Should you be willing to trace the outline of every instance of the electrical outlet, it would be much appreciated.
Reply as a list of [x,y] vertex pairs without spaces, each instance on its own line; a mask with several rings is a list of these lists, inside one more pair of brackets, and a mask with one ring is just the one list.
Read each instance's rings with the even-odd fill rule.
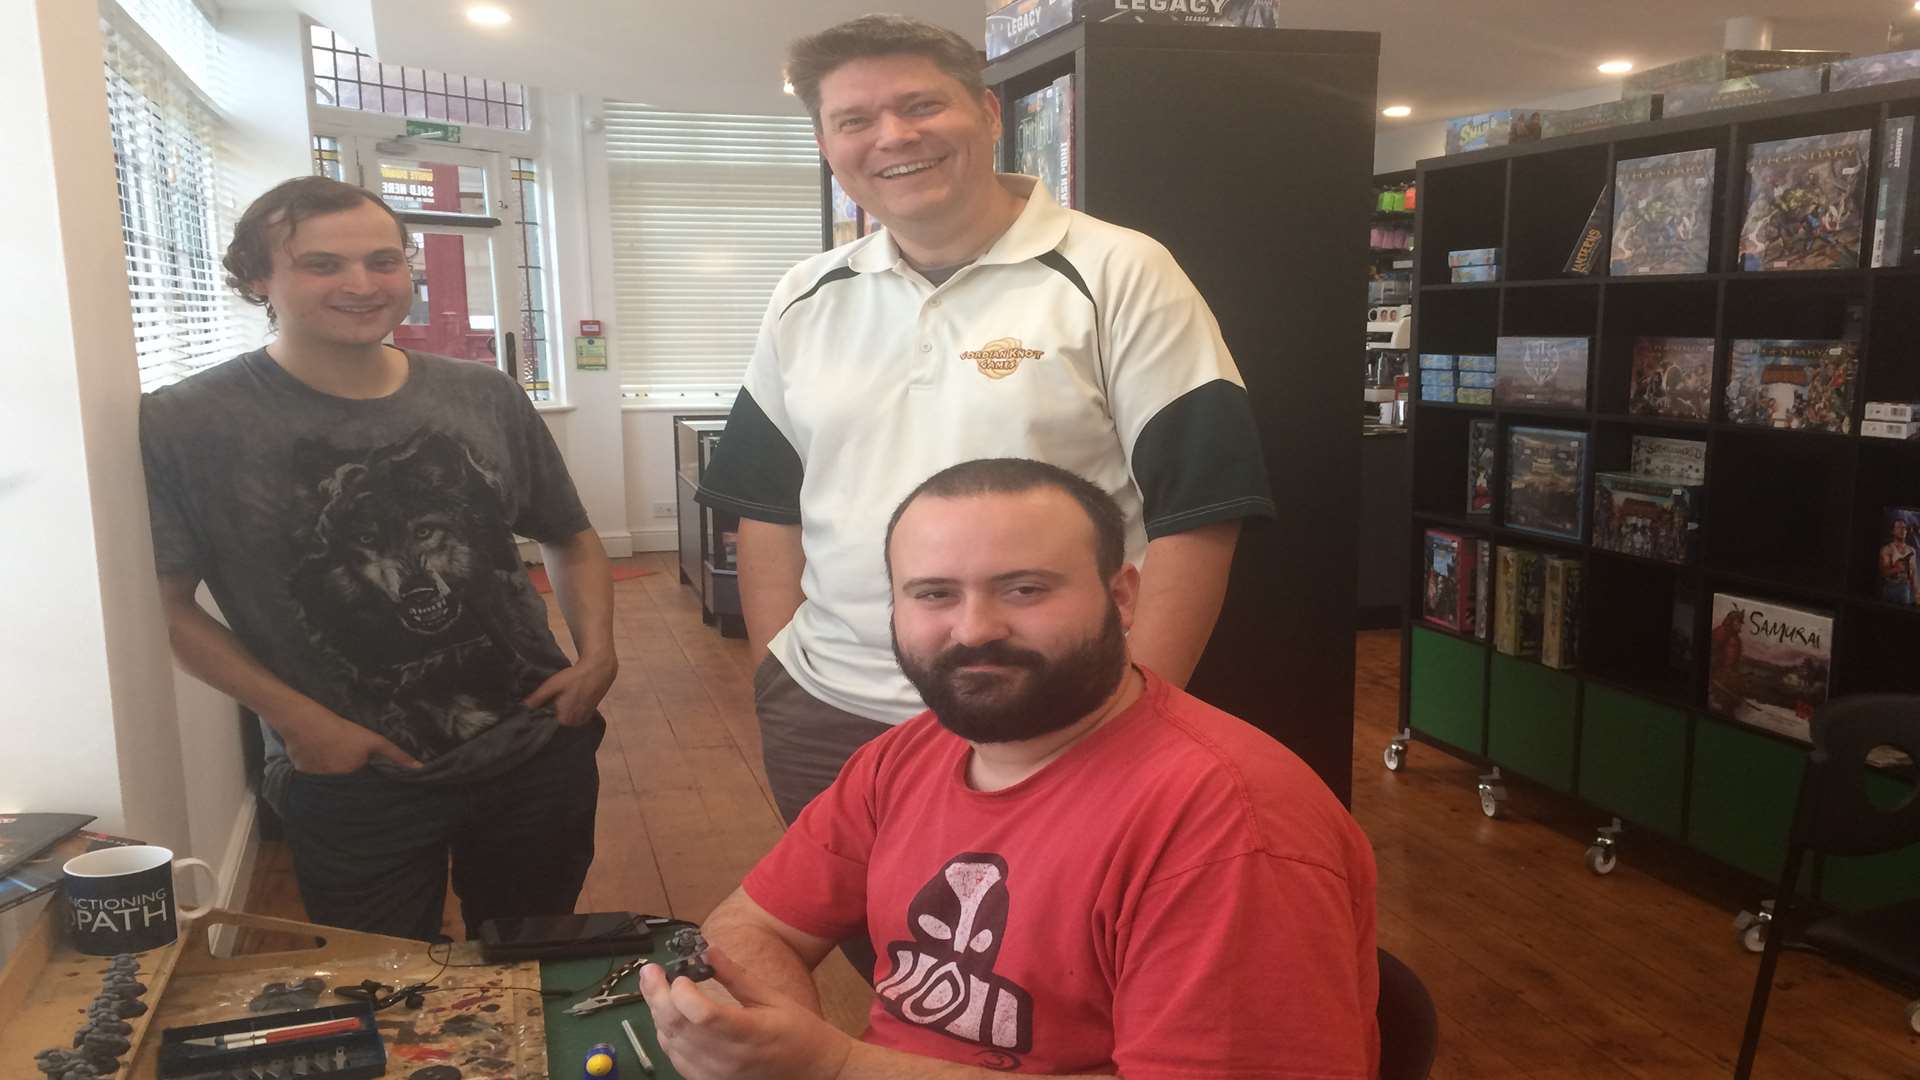
[[653,516],[657,518],[672,518],[677,517],[677,505],[675,501],[669,500],[654,501],[651,508]]

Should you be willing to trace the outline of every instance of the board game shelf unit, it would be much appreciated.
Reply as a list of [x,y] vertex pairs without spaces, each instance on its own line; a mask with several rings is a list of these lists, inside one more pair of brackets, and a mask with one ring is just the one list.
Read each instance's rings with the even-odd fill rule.
[[[1920,114],[1920,82],[1906,82],[1665,120],[1420,162],[1418,180],[1415,353],[1493,355],[1502,336],[1590,338],[1583,408],[1412,402],[1409,413],[1413,471],[1405,538],[1410,601],[1402,657],[1402,736],[1386,753],[1389,768],[1404,767],[1409,737],[1579,799],[1597,815],[1668,836],[1764,882],[1777,882],[1807,750],[1799,740],[1723,716],[1711,678],[1714,595],[1726,593],[1831,615],[1829,693],[1920,692],[1920,609],[1881,599],[1877,566],[1888,506],[1920,506],[1920,443],[1859,436],[1866,401],[1920,401],[1920,267],[1761,272],[1739,268],[1749,149],[1757,143],[1869,129],[1872,133],[1863,249],[1870,247],[1884,121]],[[1571,558],[1581,571],[1577,655],[1564,670],[1496,649],[1490,641],[1422,620],[1428,529]],[[1597,277],[1561,274],[1601,193],[1622,160],[1714,149],[1705,272],[1607,277],[1604,241]],[[1626,470],[1636,436],[1694,439],[1705,444],[1704,509],[1689,562],[1618,553],[1594,542],[1595,473]],[[1859,345],[1846,434],[1752,426],[1728,417],[1729,348],[1737,339],[1854,339]],[[1561,538],[1515,529],[1507,519],[1505,466],[1515,425],[1581,433],[1580,525]],[[1700,420],[1636,414],[1628,403],[1636,337],[1712,339],[1710,413]],[[1825,859],[1806,886],[1834,907],[1853,909],[1920,894],[1920,847],[1870,859]],[[1468,512],[1468,432],[1481,419],[1495,425],[1490,510]],[[1499,247],[1502,281],[1452,284],[1449,251]],[[1912,791],[1913,767],[1892,766],[1870,780],[1877,790]],[[1482,785],[1483,809],[1497,816],[1499,779]],[[1612,857],[1611,833],[1593,851]]]
[[[1126,24],[1088,20],[1047,35],[997,58],[983,74],[1003,105],[1002,162],[1020,163],[1023,119],[1027,142],[1066,128],[1065,167],[1058,154],[1041,156],[1042,171],[1069,174],[1071,207],[1146,234],[1167,247],[1213,311],[1247,388],[1279,517],[1249,522],[1240,535],[1225,605],[1188,688],[1197,696],[1272,733],[1302,757],[1344,801],[1350,793],[1359,484],[1327,482],[1362,474],[1355,347],[1368,259],[1359,242],[1368,225],[1379,34]],[[1043,120],[1036,93],[1067,106],[1060,121]],[[1311,258],[1274,258],[1275,250],[1313,253]]]

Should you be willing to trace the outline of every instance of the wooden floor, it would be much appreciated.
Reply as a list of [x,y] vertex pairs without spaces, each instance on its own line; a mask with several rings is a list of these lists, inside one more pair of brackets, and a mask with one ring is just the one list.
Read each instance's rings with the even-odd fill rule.
[[[1755,885],[1668,844],[1630,833],[1623,840],[1620,867],[1604,880],[1588,873],[1582,859],[1599,816],[1553,794],[1515,784],[1505,817],[1489,821],[1479,811],[1473,766],[1417,744],[1399,774],[1385,771],[1380,756],[1398,721],[1398,643],[1394,631],[1359,635],[1354,758],[1354,813],[1373,840],[1379,869],[1379,940],[1422,976],[1439,1007],[1442,1042],[1434,1078],[1725,1077],[1737,1050],[1757,958],[1740,951],[1730,927],[1733,912],[1758,900]],[[774,841],[781,830],[761,770],[744,642],[724,640],[702,623],[692,593],[679,585],[671,554],[636,557],[653,575],[616,584],[621,677],[603,707],[610,729],[602,748],[598,851],[581,910],[637,910],[700,920]],[[1900,994],[1813,957],[1789,953],[1781,961],[1758,1075],[1783,1078],[1920,1078],[1920,1038],[1907,1032]],[[270,915],[303,916],[282,846],[264,847],[249,906]],[[871,995],[837,954],[820,978],[830,1020],[857,1032]]]

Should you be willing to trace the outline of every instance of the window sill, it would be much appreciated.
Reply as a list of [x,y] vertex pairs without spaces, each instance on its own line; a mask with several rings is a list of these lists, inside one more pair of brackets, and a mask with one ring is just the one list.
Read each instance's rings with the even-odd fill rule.
[[731,411],[733,403],[732,399],[701,398],[627,398],[622,400],[621,409],[623,413],[643,413],[660,412],[683,413],[701,413],[710,412],[723,415]]
[[577,409],[576,405],[563,402],[533,402],[536,413],[547,414],[560,414],[569,413]]

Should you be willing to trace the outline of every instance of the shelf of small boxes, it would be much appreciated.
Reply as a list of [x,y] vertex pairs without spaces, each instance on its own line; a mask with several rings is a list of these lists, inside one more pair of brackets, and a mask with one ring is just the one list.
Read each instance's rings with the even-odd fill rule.
[[1489,355],[1421,353],[1419,357],[1420,401],[1470,405],[1492,405],[1495,384],[1497,357]]

